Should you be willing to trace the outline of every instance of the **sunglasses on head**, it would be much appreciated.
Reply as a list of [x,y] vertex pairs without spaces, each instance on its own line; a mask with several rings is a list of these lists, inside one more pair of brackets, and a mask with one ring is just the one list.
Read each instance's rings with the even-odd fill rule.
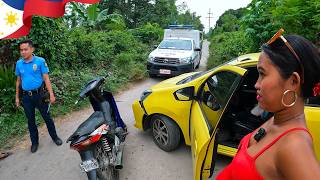
[[302,64],[300,59],[296,52],[295,52],[293,48],[285,38],[286,37],[282,36],[282,35],[284,31],[284,29],[282,28],[266,43],[269,45],[271,45],[273,43],[279,38],[283,41],[286,46],[295,57],[297,60],[300,66],[301,72],[301,80],[302,84],[304,80],[304,69],[303,64]]

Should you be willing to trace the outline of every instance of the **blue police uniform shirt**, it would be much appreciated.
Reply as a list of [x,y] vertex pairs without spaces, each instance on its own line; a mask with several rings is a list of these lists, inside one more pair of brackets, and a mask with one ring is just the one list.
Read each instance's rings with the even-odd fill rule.
[[20,76],[21,78],[22,85],[22,89],[26,91],[38,89],[42,84],[43,83],[43,79],[42,75],[44,74],[48,74],[49,70],[44,58],[36,56],[33,56],[31,61],[27,63],[26,63],[24,59],[19,59],[16,64],[16,70],[15,72],[16,76]]

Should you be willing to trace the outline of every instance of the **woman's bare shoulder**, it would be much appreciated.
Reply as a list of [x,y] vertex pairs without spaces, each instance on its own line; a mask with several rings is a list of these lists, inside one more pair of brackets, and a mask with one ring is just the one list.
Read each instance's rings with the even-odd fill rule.
[[294,131],[287,134],[281,138],[277,147],[278,148],[275,160],[277,168],[282,175],[288,179],[310,179],[317,177],[316,179],[320,179],[320,167],[315,155],[313,148],[312,139],[310,135],[305,131]]

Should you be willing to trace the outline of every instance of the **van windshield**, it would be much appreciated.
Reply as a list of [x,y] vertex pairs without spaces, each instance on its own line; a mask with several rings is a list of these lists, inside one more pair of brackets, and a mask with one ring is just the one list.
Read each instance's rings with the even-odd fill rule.
[[159,48],[160,49],[168,49],[185,50],[192,50],[192,44],[191,40],[172,39],[166,39],[168,40],[164,40],[160,43]]

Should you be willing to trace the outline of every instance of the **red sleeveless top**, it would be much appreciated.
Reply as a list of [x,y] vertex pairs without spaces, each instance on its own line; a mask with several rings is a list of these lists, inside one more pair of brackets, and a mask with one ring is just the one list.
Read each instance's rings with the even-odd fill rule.
[[279,140],[282,137],[288,133],[292,131],[298,130],[302,130],[305,131],[310,134],[307,129],[303,128],[294,128],[288,130],[284,132],[275,139],[269,144],[261,150],[254,156],[253,157],[248,154],[247,150],[249,143],[251,137],[254,132],[251,133],[245,136],[241,141],[236,155],[228,166],[220,172],[216,178],[218,180],[263,180],[263,178],[258,172],[255,166],[255,160],[263,153]]

